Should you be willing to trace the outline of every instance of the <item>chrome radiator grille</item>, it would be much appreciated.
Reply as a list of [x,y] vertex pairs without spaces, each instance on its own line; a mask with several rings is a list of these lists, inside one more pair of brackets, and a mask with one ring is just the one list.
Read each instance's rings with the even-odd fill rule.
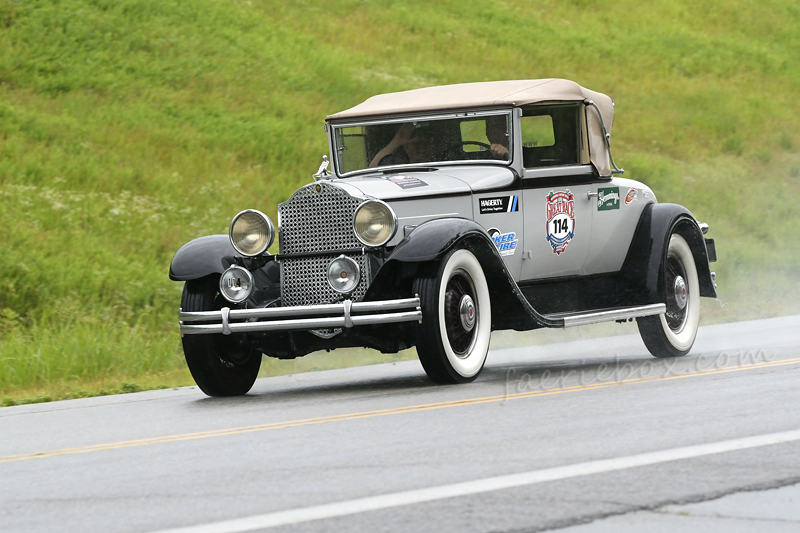
[[[318,182],[299,189],[288,201],[278,205],[280,255],[315,253],[348,249],[359,249],[363,246],[356,238],[353,229],[353,219],[356,208],[364,200],[351,196],[339,187],[323,182]],[[327,281],[328,264],[340,254],[331,254],[297,259],[285,258],[280,261],[282,296],[282,306],[290,306],[324,304],[342,301],[345,296],[333,290]],[[362,301],[369,284],[368,262],[366,256],[358,254],[349,256],[356,261],[361,271],[361,280],[355,290],[349,297],[354,301]]]
[[280,254],[290,254],[312,252],[321,252],[329,250],[361,248],[363,246],[355,236],[352,223],[355,211],[362,200],[351,196],[339,187],[323,182],[320,182],[301,188],[287,201],[278,206],[278,216],[280,232],[279,238]]

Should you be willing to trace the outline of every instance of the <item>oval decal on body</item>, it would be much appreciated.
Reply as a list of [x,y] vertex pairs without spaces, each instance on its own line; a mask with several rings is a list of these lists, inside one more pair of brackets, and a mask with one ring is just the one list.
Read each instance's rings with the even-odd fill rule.
[[568,190],[556,192],[551,191],[546,198],[546,212],[547,222],[546,227],[547,235],[546,239],[550,244],[555,254],[559,255],[565,251],[566,247],[574,236],[575,229],[574,206],[574,195]]
[[632,202],[637,198],[637,191],[635,188],[631,188],[628,192],[626,196],[624,201],[625,205],[628,205]]

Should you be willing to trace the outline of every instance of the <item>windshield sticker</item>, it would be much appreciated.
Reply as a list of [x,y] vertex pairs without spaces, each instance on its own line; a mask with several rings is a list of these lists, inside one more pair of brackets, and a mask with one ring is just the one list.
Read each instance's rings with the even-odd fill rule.
[[618,187],[611,187],[609,188],[598,188],[598,197],[597,210],[602,211],[619,209],[620,205],[620,196]]
[[631,188],[628,192],[626,196],[624,201],[625,205],[628,205],[634,201],[637,197],[637,191],[635,188]]
[[515,232],[502,233],[496,228],[492,228],[488,230],[489,235],[497,248],[501,256],[505,256],[514,255],[515,253],[518,241]]
[[386,178],[390,181],[398,186],[403,189],[407,189],[427,186],[427,183],[414,177],[396,175]]
[[574,196],[569,190],[556,192],[551,191],[546,198],[546,214],[547,222],[546,227],[547,235],[546,239],[553,248],[553,252],[559,255],[565,250],[575,233],[574,202]]
[[519,208],[517,195],[511,196],[495,197],[479,198],[479,208],[481,214],[501,213],[512,212],[517,212]]

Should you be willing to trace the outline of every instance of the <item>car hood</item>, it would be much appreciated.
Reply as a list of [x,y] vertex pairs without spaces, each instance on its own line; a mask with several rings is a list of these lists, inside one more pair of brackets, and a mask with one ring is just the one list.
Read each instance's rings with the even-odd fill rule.
[[473,167],[455,167],[422,172],[399,172],[386,174],[378,173],[344,179],[334,180],[336,184],[348,190],[351,194],[368,196],[387,201],[398,199],[420,198],[434,196],[458,195],[510,186],[515,181],[515,175],[510,169],[503,167]]

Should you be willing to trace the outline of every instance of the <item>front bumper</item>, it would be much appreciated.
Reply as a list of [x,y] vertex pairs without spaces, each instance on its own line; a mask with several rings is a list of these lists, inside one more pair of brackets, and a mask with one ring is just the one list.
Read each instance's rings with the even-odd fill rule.
[[[193,312],[179,311],[181,335],[192,334],[224,334],[272,331],[323,329],[332,328],[349,328],[362,325],[385,324],[416,321],[421,323],[422,317],[419,296],[413,298],[367,302],[354,302],[347,300],[338,304],[248,309],[232,309],[225,307],[220,310]],[[192,322],[205,322],[196,325]]]

